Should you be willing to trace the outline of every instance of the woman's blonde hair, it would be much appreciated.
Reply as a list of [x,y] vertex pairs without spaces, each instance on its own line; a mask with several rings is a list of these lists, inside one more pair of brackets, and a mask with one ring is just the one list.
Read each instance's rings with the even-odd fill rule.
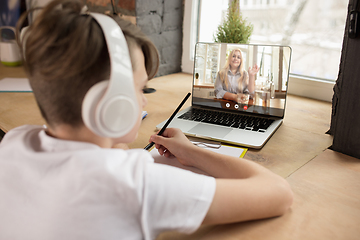
[[223,84],[225,84],[226,88],[228,88],[229,81],[228,78],[228,72],[230,68],[230,65],[231,59],[237,50],[240,54],[241,61],[240,64],[237,70],[240,74],[240,75],[239,79],[237,79],[239,86],[238,84],[239,89],[242,89],[242,87],[244,80],[247,81],[247,79],[244,79],[245,75],[244,67],[244,63],[242,53],[240,49],[233,49],[228,56],[228,57],[224,66],[220,71],[219,73],[220,79]]
[[[81,113],[82,101],[87,91],[96,83],[109,78],[110,70],[110,63],[108,50],[102,30],[98,24],[90,15],[82,14],[83,3],[79,0],[55,0],[45,6],[29,27],[22,38],[24,43],[18,42],[23,54],[25,69],[42,115],[50,126],[55,126],[59,124],[68,124],[74,126],[79,126],[83,124]],[[118,23],[126,38],[128,45],[133,68],[137,66],[133,53],[134,48],[139,47],[143,52],[145,59],[145,66],[149,79],[155,76],[159,66],[159,56],[156,48],[152,42],[142,33],[140,29],[131,23],[117,16],[113,16],[114,20]],[[27,11],[21,17],[17,25],[18,33],[28,13]]]

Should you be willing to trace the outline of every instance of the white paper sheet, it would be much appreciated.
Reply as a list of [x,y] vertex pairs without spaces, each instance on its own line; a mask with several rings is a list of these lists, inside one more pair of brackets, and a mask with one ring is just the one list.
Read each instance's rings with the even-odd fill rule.
[[0,92],[32,92],[29,82],[27,78],[4,78],[0,80]]

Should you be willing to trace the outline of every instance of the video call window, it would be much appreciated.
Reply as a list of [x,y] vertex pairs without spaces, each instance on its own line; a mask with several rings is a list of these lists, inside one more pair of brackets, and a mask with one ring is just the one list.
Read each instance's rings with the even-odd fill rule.
[[[193,93],[195,98],[207,99],[211,99],[215,101],[231,101],[240,104],[248,104],[246,111],[256,110],[250,106],[260,106],[265,108],[268,113],[271,108],[284,109],[289,71],[290,59],[291,51],[290,47],[280,46],[240,44],[212,43],[196,43],[194,67],[194,84]],[[231,96],[226,93],[231,93]]]

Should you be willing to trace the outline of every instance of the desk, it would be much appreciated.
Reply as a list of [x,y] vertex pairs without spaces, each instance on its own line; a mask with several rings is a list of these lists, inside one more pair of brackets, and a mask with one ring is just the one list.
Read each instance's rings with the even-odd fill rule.
[[[316,156],[322,152],[332,144],[332,137],[324,133],[329,129],[331,114],[331,103],[314,100],[290,95],[288,98],[284,121],[280,127],[261,150],[257,150],[251,149],[246,153],[245,157],[259,163],[274,172],[284,177],[287,177]],[[155,93],[147,94],[148,103],[144,110],[148,111],[148,116],[143,120],[137,140],[129,145],[130,148],[144,148],[148,143],[149,136],[156,132],[155,127],[157,124],[169,118],[174,110],[182,100],[187,92],[191,92],[191,85],[192,77],[190,74],[178,73],[170,75],[159,77],[148,82],[148,86],[157,90]],[[46,122],[42,118],[34,100],[32,93],[0,93],[0,128],[5,132],[15,127],[25,124],[43,124]],[[22,67],[13,68],[0,66],[0,79],[10,76],[15,77],[25,77]],[[190,106],[190,100],[185,103],[184,108]]]
[[200,227],[195,233],[188,235],[171,232],[161,234],[156,240],[233,240],[237,239],[252,240],[260,239],[283,240],[321,240],[325,239],[348,240],[352,240],[359,239],[360,235],[360,160],[329,150],[327,150],[321,154],[291,175],[287,180],[290,184],[294,193],[294,201],[291,211],[289,211],[281,217],[233,224]]
[[[240,238],[249,239],[326,239],[330,238],[343,239],[356,239],[360,234],[357,227],[360,223],[360,189],[359,166],[360,162],[338,154],[326,149],[332,144],[332,137],[324,133],[329,129],[331,114],[331,103],[289,95],[286,108],[284,122],[261,150],[248,149],[245,157],[264,166],[274,172],[286,178],[292,186],[295,193],[295,202],[292,210],[283,216],[278,218],[219,226],[204,226],[190,236],[177,233],[164,233],[159,236],[158,240],[175,239],[236,239]],[[155,132],[155,126],[169,117],[181,101],[187,92],[191,91],[192,76],[183,72],[171,75],[159,77],[148,82],[148,87],[155,88],[157,92],[146,95],[148,99],[148,105],[144,108],[149,114],[142,122],[138,138],[135,142],[129,144],[130,148],[142,148],[147,145],[149,136]],[[44,122],[34,100],[32,93],[0,93],[0,128],[6,132],[15,127],[25,124],[43,124]],[[7,77],[25,77],[22,68],[6,68],[0,65],[0,79]],[[183,108],[191,105],[189,100]]]

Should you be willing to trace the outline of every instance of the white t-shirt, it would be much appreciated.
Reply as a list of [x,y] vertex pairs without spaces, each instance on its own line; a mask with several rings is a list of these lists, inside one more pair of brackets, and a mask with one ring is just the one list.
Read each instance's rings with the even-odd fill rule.
[[140,149],[135,150],[105,149],[90,143],[61,140],[48,136],[40,126],[23,126],[7,132],[0,145],[0,239],[23,240],[69,240],[92,239],[96,240],[127,239],[154,239],[161,231],[172,230],[190,233],[198,228],[206,215],[215,191],[215,182],[214,178],[169,166],[155,163],[148,151]]

